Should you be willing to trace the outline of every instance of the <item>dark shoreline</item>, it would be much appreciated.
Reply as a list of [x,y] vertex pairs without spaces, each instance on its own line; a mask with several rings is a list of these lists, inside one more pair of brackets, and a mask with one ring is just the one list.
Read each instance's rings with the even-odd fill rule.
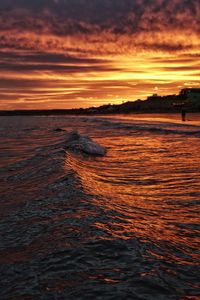
[[[26,110],[6,111],[0,111],[0,116],[60,116],[73,115],[78,116],[91,115],[89,116],[108,115],[115,115],[120,114],[125,115],[134,114],[138,115],[145,114],[174,114],[181,113],[181,109],[176,109],[178,110],[166,110],[168,111],[161,110],[157,110],[151,111],[147,110],[141,111],[131,111],[127,112],[127,111],[106,112],[96,112],[92,113],[86,110],[84,112],[64,110],[59,111],[55,110]],[[200,110],[192,110],[192,109],[187,111],[187,113],[199,113],[200,111]]]
[[110,104],[104,105],[97,107],[81,108],[73,109],[54,109],[44,110],[46,109],[38,110],[0,110],[0,116],[38,116],[61,115],[100,115],[124,114],[137,113],[135,114],[154,113],[180,113],[183,108],[188,112],[200,112],[200,102],[194,103],[186,99],[181,95],[169,95],[165,96],[151,96],[146,99],[148,100],[141,100],[131,101],[125,102],[121,104]]

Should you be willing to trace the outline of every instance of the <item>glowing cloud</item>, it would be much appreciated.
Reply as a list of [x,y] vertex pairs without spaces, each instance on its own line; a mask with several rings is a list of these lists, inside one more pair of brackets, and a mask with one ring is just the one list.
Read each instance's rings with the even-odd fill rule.
[[0,109],[25,108],[50,108],[83,107],[110,102],[114,103],[130,99],[144,98],[155,91],[155,86],[160,94],[176,93],[180,87],[190,83],[190,87],[199,85],[200,43],[200,29],[199,25],[200,11],[200,2],[196,0],[158,0],[154,1],[140,0],[131,1],[127,0],[67,0],[37,0],[33,1],[15,0],[2,0],[0,4]]

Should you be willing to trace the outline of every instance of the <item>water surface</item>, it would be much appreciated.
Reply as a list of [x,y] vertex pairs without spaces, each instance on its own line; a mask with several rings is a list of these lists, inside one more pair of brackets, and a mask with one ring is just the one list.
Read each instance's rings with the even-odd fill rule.
[[[60,116],[44,117],[1,117],[0,140],[0,207],[0,262],[1,278],[0,299],[145,299],[200,299],[199,274],[200,257],[199,248],[200,162],[200,116],[192,113],[184,124],[178,115],[137,115],[105,117],[101,116],[95,117]],[[108,150],[104,157],[93,157],[85,154],[72,152],[66,149],[66,142],[69,131],[77,129],[80,133],[89,136]],[[57,132],[56,128],[63,128]]]

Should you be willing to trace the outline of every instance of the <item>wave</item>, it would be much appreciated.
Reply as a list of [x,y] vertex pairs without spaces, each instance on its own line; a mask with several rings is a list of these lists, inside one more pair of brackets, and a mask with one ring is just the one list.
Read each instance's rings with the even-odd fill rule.
[[102,146],[95,142],[89,137],[84,135],[82,135],[76,131],[74,131],[69,134],[69,135],[66,142],[66,149],[68,149],[75,152],[80,152],[85,153],[90,155],[99,156],[104,156],[106,152],[106,149]]
[[164,122],[154,122],[156,121],[150,122],[144,122],[143,120],[139,121],[138,120],[128,121],[124,119],[119,120],[117,119],[113,119],[98,118],[96,119],[91,120],[91,121],[96,124],[100,125],[101,129],[109,128],[116,129],[120,129],[143,132],[148,132],[160,134],[172,134],[189,135],[193,135],[199,137],[200,137],[200,126],[188,124],[183,124]]

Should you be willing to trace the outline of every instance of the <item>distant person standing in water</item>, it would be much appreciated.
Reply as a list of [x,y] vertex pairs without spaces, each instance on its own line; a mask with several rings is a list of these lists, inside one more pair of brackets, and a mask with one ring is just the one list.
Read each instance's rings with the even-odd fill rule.
[[186,119],[186,110],[183,108],[181,111],[182,121],[185,121]]

